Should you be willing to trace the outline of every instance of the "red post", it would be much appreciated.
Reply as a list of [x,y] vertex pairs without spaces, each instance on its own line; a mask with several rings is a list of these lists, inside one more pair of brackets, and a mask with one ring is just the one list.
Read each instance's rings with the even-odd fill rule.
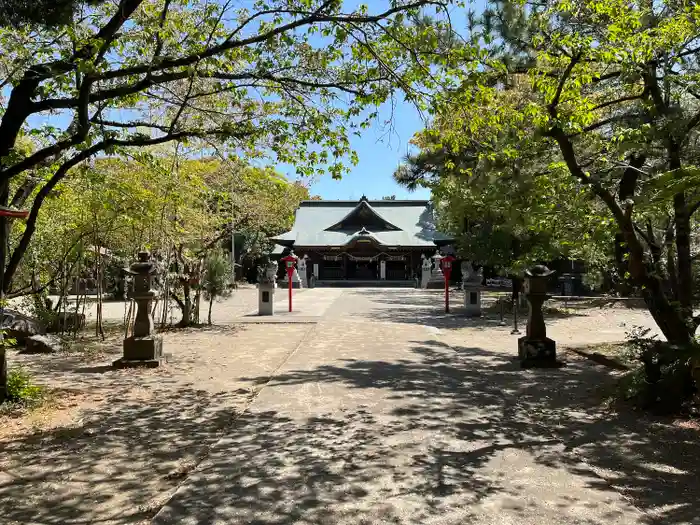
[[447,275],[445,275],[445,312],[449,314],[449,279]]
[[285,263],[286,267],[289,286],[289,312],[292,312],[292,276],[294,272],[296,262],[298,258],[291,251],[290,254],[283,258],[281,260]]
[[449,307],[449,284],[452,266],[451,267],[452,263],[455,259],[452,255],[447,255],[440,260],[444,277],[445,287],[445,312],[448,313],[450,312]]

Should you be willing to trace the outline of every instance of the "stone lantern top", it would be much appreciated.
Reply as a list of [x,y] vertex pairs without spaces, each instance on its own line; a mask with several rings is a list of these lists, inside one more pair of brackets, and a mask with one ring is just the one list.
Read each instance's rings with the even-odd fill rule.
[[137,275],[147,275],[153,273],[157,270],[157,263],[151,259],[151,253],[145,250],[137,253],[137,262],[133,263],[128,270],[130,274]]
[[524,290],[526,294],[536,294],[545,296],[547,293],[547,278],[555,272],[542,265],[537,265],[525,271],[525,277]]
[[145,250],[139,252],[137,256],[137,262],[133,263],[127,271],[130,274],[134,276],[133,288],[128,295],[130,298],[139,299],[140,297],[147,298],[153,298],[158,295],[156,291],[151,290],[152,280],[152,275],[158,270],[158,263],[151,259],[151,253]]
[[525,271],[525,273],[528,277],[543,278],[549,277],[551,275],[556,272],[552,271],[544,265],[536,265],[531,268]]

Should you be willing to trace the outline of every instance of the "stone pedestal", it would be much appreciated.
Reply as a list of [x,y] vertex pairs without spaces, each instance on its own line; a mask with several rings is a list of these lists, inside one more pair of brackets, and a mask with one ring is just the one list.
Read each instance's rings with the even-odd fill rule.
[[481,298],[481,290],[480,286],[471,286],[468,284],[463,285],[464,295],[464,301],[465,315],[469,317],[481,317],[482,313]]
[[152,278],[156,268],[156,264],[150,260],[150,252],[145,251],[138,253],[138,262],[132,264],[128,272],[134,276],[133,283],[133,289],[129,292],[128,297],[135,300],[137,307],[137,312],[134,324],[133,335],[125,339],[123,345],[124,356],[114,362],[113,366],[118,368],[137,367],[158,367],[163,360],[162,345],[162,337],[154,334],[154,323],[151,315],[153,299],[159,294],[155,290],[151,290]]
[[556,345],[555,341],[547,337],[539,339],[532,339],[525,336],[518,339],[518,355],[522,368],[541,367],[559,367],[560,363],[556,359]]
[[549,297],[547,293],[547,278],[554,272],[543,266],[536,266],[526,272],[524,290],[529,306],[526,335],[518,339],[518,354],[520,362],[522,368],[541,367],[557,367],[562,365],[556,360],[556,345],[554,341],[546,336],[546,328],[542,308],[543,304]]
[[274,297],[276,286],[275,282],[261,282],[258,286],[258,315],[265,316],[270,315],[274,315]]
[[431,274],[431,269],[429,268],[426,270],[424,267],[422,270],[420,284],[420,288],[425,289],[428,287],[428,284],[430,280]]

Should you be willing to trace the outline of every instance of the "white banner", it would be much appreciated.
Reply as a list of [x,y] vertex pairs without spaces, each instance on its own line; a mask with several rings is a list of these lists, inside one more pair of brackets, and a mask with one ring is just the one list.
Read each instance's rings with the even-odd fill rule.
[[491,279],[486,279],[486,287],[497,288],[512,288],[512,280],[503,278],[493,278]]

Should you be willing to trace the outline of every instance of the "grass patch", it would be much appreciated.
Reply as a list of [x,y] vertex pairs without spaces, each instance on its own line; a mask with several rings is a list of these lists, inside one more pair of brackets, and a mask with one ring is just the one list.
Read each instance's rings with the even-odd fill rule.
[[42,397],[43,389],[34,383],[32,376],[21,367],[17,367],[10,370],[7,375],[6,391],[7,399],[12,403],[17,403],[27,405],[34,403]]
[[11,417],[9,418],[21,417],[32,411],[45,405],[52,397],[46,389],[35,384],[32,376],[20,366],[9,370],[7,375],[6,392],[7,396],[5,401],[0,404],[0,417]]

